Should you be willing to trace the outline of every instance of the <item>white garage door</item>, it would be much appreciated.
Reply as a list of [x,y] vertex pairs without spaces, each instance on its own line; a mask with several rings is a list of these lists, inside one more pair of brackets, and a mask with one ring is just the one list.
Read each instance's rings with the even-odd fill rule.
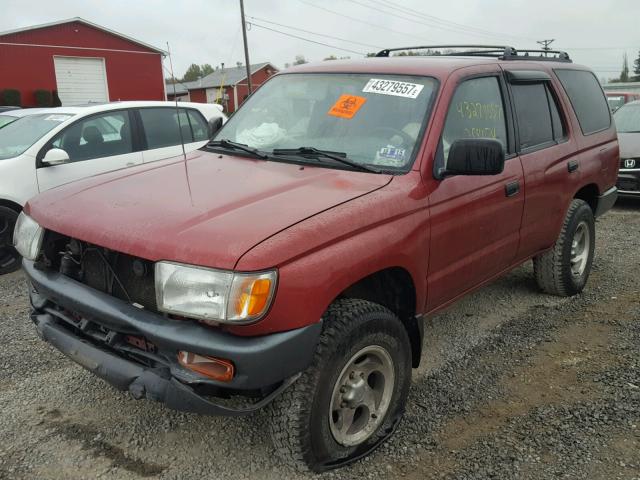
[[107,83],[104,59],[100,58],[66,57],[54,56],[54,62],[58,93],[61,103],[65,106],[86,104],[92,102],[108,102],[108,98]]

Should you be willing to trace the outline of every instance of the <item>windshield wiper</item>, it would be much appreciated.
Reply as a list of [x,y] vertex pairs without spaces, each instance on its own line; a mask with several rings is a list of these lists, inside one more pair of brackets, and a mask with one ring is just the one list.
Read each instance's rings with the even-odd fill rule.
[[298,147],[300,148],[286,149],[274,149],[272,153],[275,155],[290,155],[311,156],[327,158],[359,170],[375,173],[381,173],[381,170],[373,167],[355,162],[346,158],[346,154],[342,152],[333,152],[321,150],[313,147]]
[[220,147],[231,150],[238,150],[246,152],[251,154],[261,159],[267,160],[269,157],[268,155],[255,148],[249,147],[248,145],[235,142],[225,139],[208,142],[207,147],[209,148],[214,147],[212,148]]

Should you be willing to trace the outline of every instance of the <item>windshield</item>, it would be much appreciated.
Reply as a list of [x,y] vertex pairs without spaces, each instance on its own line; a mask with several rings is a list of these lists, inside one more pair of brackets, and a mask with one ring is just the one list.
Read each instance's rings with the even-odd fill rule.
[[614,111],[616,110],[625,104],[625,97],[623,96],[608,96],[607,99],[611,110]]
[[[217,134],[214,140],[231,140],[270,154],[277,150],[310,147],[329,152],[345,154],[347,159],[362,165],[373,165],[384,170],[406,170],[411,166],[423,129],[428,117],[431,100],[438,83],[432,78],[413,76],[369,74],[288,74],[276,77],[257,90]],[[323,158],[317,159],[337,167],[344,166]]]
[[0,113],[0,128],[1,128],[18,119],[16,117],[8,115],[1,115]]
[[616,125],[618,133],[629,133],[636,132],[640,133],[640,104],[636,103],[632,104],[628,104],[619,109],[614,115],[614,118]]
[[0,129],[0,160],[15,157],[23,153],[48,132],[73,116],[68,114],[41,114],[23,117],[6,125]]

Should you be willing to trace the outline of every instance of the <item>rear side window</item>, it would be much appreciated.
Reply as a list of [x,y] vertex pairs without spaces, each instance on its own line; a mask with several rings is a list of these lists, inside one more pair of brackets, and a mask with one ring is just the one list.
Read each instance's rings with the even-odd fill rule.
[[609,128],[611,124],[611,119],[609,107],[606,99],[601,87],[593,73],[587,71],[571,70],[561,70],[554,70],[569,98],[580,123],[581,129],[584,135],[592,134]]
[[193,141],[204,141],[208,140],[209,135],[209,131],[208,126],[201,114],[193,110],[187,110],[192,131],[193,135]]
[[547,82],[534,83],[513,84],[512,89],[516,111],[520,143],[520,148],[524,150],[548,144],[554,144],[565,137],[565,131],[556,101],[549,89]]
[[[139,110],[145,133],[145,137],[148,149],[155,149],[180,145],[183,140],[186,143],[197,141],[202,137],[201,128],[196,125],[192,120],[194,117],[189,110],[179,109],[179,113],[173,107],[162,107],[158,108],[145,108]],[[192,124],[195,128],[192,132]]]

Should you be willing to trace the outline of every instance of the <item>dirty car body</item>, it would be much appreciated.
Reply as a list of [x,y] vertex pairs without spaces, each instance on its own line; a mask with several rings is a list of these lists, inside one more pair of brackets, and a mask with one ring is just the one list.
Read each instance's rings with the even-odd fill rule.
[[[362,308],[362,322],[378,322],[389,339],[364,347],[344,368],[356,368],[350,377],[339,369],[313,402],[329,402],[330,416],[310,429],[332,440],[317,453],[305,453],[305,464],[318,471],[358,458],[372,448],[392,432],[400,419],[409,384],[399,364],[418,365],[422,346],[421,319],[528,260],[551,251],[576,205],[592,216],[606,212],[615,201],[619,151],[604,93],[596,86],[602,124],[593,128],[580,120],[572,107],[571,90],[562,80],[588,70],[571,64],[469,57],[415,58],[390,57],[302,66],[273,77],[242,106],[209,145],[186,156],[98,176],[43,193],[26,204],[18,241],[23,243],[25,271],[31,282],[32,318],[41,336],[74,360],[117,387],[181,410],[228,415],[249,413],[311,381],[331,370],[322,358],[333,328],[355,328],[336,318]],[[519,110],[532,95],[542,95],[559,113],[546,111],[550,131],[535,135]],[[230,407],[220,399],[238,394],[251,399],[241,406]],[[391,346],[396,340],[407,347],[400,358]],[[383,419],[373,413],[395,402]],[[368,375],[368,385],[354,378],[355,371]],[[583,258],[575,273],[586,281]],[[364,359],[377,365],[372,371],[361,368]],[[344,427],[351,408],[352,429]],[[478,169],[468,162],[483,160]],[[289,435],[285,427],[275,436]]]

